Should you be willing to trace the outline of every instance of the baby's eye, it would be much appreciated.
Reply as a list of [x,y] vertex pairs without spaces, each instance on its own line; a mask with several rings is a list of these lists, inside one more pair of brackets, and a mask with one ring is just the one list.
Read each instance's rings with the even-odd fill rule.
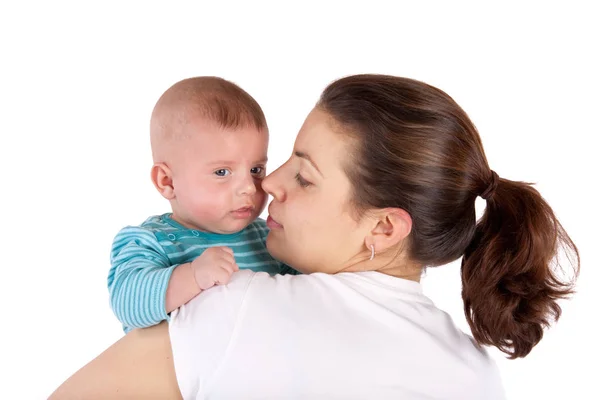
[[255,167],[251,168],[251,173],[254,175],[258,175],[260,176],[264,174],[264,167]]
[[229,170],[225,169],[219,169],[214,172],[217,176],[222,177],[229,175],[231,172]]

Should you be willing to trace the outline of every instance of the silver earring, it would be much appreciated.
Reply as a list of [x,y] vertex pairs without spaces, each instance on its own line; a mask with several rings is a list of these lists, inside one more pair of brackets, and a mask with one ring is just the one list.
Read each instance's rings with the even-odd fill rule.
[[370,260],[371,262],[374,258],[375,254],[374,245],[371,245],[370,247],[371,249],[371,253]]

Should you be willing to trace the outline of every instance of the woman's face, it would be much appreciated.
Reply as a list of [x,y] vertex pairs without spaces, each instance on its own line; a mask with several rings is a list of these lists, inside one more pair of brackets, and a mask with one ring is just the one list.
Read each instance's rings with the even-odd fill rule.
[[287,162],[263,180],[263,189],[274,197],[269,206],[269,217],[267,221],[270,231],[267,240],[267,248],[274,257],[304,273],[319,272],[334,273],[352,268],[355,263],[363,261],[367,252],[364,241],[368,230],[368,224],[354,219],[350,202],[351,184],[342,167],[344,162],[348,162],[350,154],[349,138],[332,130],[332,119],[323,111],[315,108],[307,117],[296,139],[292,155]]

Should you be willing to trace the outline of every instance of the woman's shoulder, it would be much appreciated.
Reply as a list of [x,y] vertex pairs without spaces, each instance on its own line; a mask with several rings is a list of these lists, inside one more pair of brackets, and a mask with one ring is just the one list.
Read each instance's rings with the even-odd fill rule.
[[[498,392],[499,378],[493,362],[485,352],[454,327],[447,315],[438,309],[422,294],[419,283],[392,278],[375,273],[345,273],[333,275],[318,273],[303,275],[270,275],[263,272],[242,271],[234,273],[228,285],[214,287],[201,294],[181,309],[171,323],[171,338],[178,371],[193,371],[190,382],[200,376],[209,381],[213,390],[230,390],[230,377],[237,373],[248,374],[248,370],[240,371],[237,366],[255,363],[254,354],[268,355],[252,382],[263,388],[284,364],[292,376],[305,376],[309,374],[322,377],[327,390],[341,390],[337,383],[341,375],[357,385],[347,388],[350,393],[367,389],[382,394],[376,398],[389,398],[392,393],[404,395],[420,392],[436,396],[466,399],[495,398],[491,395]],[[315,364],[314,354],[319,354],[320,362]]]

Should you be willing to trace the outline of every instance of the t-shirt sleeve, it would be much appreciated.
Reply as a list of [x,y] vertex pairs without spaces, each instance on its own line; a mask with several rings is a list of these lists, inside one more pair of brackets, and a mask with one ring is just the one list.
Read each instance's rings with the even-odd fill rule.
[[175,370],[179,387],[183,398],[194,398],[203,391],[213,375],[217,372],[226,352],[228,346],[233,338],[246,294],[255,273],[249,270],[242,270],[233,274],[230,282],[226,285],[213,287],[204,291],[186,304],[173,311],[169,323],[169,331],[174,360]]

